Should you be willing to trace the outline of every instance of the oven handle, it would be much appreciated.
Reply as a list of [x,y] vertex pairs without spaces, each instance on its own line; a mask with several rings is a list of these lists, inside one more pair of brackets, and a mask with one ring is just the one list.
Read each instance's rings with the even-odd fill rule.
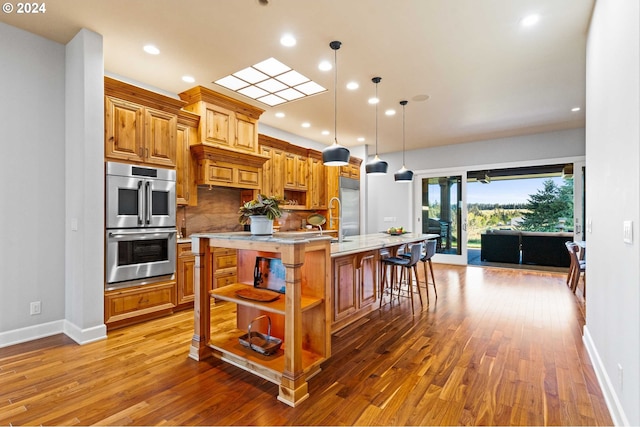
[[165,235],[169,236],[172,234],[177,234],[177,231],[143,231],[119,232],[113,233],[115,232],[109,232],[109,237],[113,238],[126,237],[134,235]]
[[152,192],[150,187],[151,185],[150,181],[146,181],[145,184],[145,189],[147,201],[146,208],[146,224],[150,224],[151,223],[152,211]]
[[139,180],[141,181],[138,181],[138,225],[142,225],[143,223],[144,217],[143,219],[144,211],[144,201],[142,191],[142,187],[143,181]]

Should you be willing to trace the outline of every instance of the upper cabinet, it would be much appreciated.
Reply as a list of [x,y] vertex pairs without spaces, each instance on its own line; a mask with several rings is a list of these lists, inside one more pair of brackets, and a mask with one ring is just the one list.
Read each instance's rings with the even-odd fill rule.
[[192,113],[185,111],[181,111],[178,118],[176,145],[176,196],[178,205],[188,205],[193,206],[197,205],[196,164],[190,150],[190,145],[195,144],[197,140],[197,130],[199,121],[199,117]]
[[257,126],[259,117],[265,111],[259,108],[234,99],[201,86],[198,86],[179,94],[180,98],[187,103],[185,109],[199,115],[201,119],[198,130],[199,140],[201,144],[247,153],[259,154]]
[[147,164],[172,168],[176,166],[177,155],[176,146],[178,114],[184,102],[152,92],[109,78],[105,76],[105,158],[111,160]]

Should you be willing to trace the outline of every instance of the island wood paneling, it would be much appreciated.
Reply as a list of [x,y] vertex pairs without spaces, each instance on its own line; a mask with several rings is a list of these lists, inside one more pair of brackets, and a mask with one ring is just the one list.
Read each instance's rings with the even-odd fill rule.
[[[0,349],[0,425],[412,425],[613,425],[580,333],[585,322],[575,296],[565,285],[565,274],[435,264],[438,300],[432,298],[430,306],[413,316],[407,299],[387,304],[332,336],[332,357],[322,365],[322,371],[309,381],[310,398],[294,409],[275,400],[277,386],[222,361],[195,362],[187,357],[193,332],[193,313],[188,310],[141,324],[108,332],[107,340],[79,346],[62,335]],[[235,323],[234,304],[222,303],[212,305],[211,324]]]

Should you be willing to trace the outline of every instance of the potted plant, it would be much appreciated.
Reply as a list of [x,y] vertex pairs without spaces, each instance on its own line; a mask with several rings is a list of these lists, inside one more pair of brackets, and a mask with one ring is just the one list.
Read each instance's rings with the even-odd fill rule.
[[250,223],[251,229],[251,233],[257,235],[269,235],[273,233],[273,220],[282,216],[279,204],[284,203],[282,199],[276,196],[267,196],[259,193],[256,198],[243,204],[238,211],[240,215],[239,220],[240,224],[246,225]]

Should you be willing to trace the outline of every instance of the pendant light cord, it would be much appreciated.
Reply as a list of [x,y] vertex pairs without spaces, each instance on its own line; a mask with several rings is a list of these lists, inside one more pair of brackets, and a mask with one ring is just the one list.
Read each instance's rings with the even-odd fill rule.
[[403,109],[403,167],[405,167],[405,107],[408,102],[409,101],[404,100],[399,102],[402,105]]
[[380,81],[376,81],[375,86],[375,96],[377,101],[375,107],[375,137],[376,135],[375,142],[375,152],[376,158],[378,155],[378,106],[379,102],[378,93],[378,82]]
[[337,77],[338,73],[337,66],[337,51],[339,47],[334,49],[334,68],[335,72],[334,73],[334,140],[336,144],[338,144],[337,133]]

